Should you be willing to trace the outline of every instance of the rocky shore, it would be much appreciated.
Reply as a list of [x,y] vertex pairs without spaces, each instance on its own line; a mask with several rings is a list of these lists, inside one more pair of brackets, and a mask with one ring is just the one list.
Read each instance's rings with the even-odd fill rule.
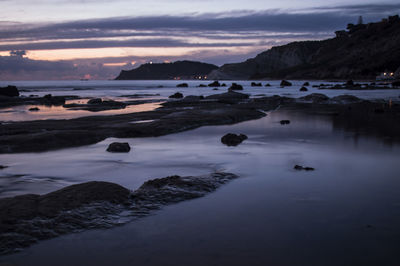
[[266,115],[264,111],[269,111],[278,107],[283,108],[292,108],[311,113],[323,114],[330,114],[334,116],[335,123],[348,127],[367,128],[373,131],[380,132],[390,138],[397,139],[400,134],[399,117],[399,105],[395,103],[365,101],[353,96],[345,95],[330,98],[322,94],[314,93],[297,99],[279,96],[251,98],[246,94],[232,91],[205,97],[197,96],[187,96],[182,99],[173,99],[163,103],[161,107],[153,111],[117,115],[84,117],[75,119],[63,120],[45,120],[4,123],[0,125],[0,153],[38,152],[92,144],[99,142],[110,137],[122,138],[149,137],[159,136],[183,131],[209,125],[231,124],[243,121],[260,118]]
[[35,243],[40,240],[49,239],[64,234],[97,228],[110,228],[147,215],[167,205],[200,197],[212,192],[231,180],[238,177],[234,174],[218,172],[209,175],[184,177],[173,176],[147,181],[139,188],[133,192],[128,189],[116,184],[107,182],[90,182],[69,186],[51,193],[40,195],[29,194],[8,198],[0,199],[0,255],[18,251]]

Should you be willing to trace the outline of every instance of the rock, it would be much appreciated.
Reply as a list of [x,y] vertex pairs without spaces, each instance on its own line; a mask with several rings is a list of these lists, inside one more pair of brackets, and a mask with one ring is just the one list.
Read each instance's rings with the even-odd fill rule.
[[50,94],[46,94],[48,95],[43,96],[43,104],[46,105],[55,105],[57,106],[65,104],[65,98],[61,96],[54,96],[54,97]]
[[207,85],[210,87],[219,87],[222,85],[217,81],[215,81],[209,84]]
[[223,84],[222,82],[221,87],[226,87],[227,86],[224,82]]
[[103,102],[101,98],[93,98],[95,99],[91,99],[86,103],[89,104],[102,104],[102,102]]
[[282,125],[286,125],[290,124],[290,120],[281,120],[280,123]]
[[199,87],[207,87],[207,85],[201,84],[199,85],[197,86]]
[[107,149],[108,152],[121,153],[128,153],[130,150],[131,149],[129,143],[124,143],[114,142],[109,145]]
[[348,87],[353,87],[354,85],[354,84],[353,80],[348,80],[345,85]]
[[304,87],[301,87],[299,91],[305,92],[309,90],[307,88],[303,86]]
[[282,80],[280,84],[281,87],[292,86],[292,83],[285,80]]
[[16,86],[12,86],[10,85],[6,87],[0,87],[0,95],[3,96],[14,97],[18,97],[20,95],[18,90]]
[[219,90],[218,88],[213,88],[214,91]]
[[271,87],[271,84],[267,83],[266,85],[265,83],[265,87]]
[[8,168],[8,166],[0,165],[0,170],[7,168]]
[[260,83],[252,82],[251,85],[251,87],[261,87],[262,85],[262,83]]
[[204,96],[201,95],[201,96],[190,95],[185,97],[182,100],[182,101],[187,102],[198,102],[203,99],[204,99]]
[[188,84],[186,83],[180,83],[182,84],[177,84],[176,87],[178,87],[187,88],[188,86]]
[[324,102],[328,100],[329,100],[329,96],[328,98],[326,95],[318,93],[313,93],[306,96],[298,98],[305,101],[312,101],[314,103],[319,103]]
[[29,108],[29,111],[33,112],[41,110],[37,107],[32,107],[34,108]]
[[311,167],[304,167],[299,165],[295,165],[294,168],[296,170],[300,170],[298,171],[302,170],[309,171],[314,171],[315,169]]
[[221,138],[221,142],[226,145],[229,146],[236,146],[238,145],[248,138],[247,136],[243,134],[237,135],[232,133],[228,133]]
[[169,96],[169,98],[177,98],[178,99],[183,98],[183,94],[179,92],[177,92],[174,94]]
[[346,104],[350,103],[354,103],[362,101],[361,99],[355,96],[351,95],[341,95],[331,98],[331,101],[335,103]]
[[117,226],[148,215],[168,205],[191,199],[202,197],[214,191],[223,185],[238,177],[234,174],[218,172],[207,175],[182,177],[178,176],[171,176],[147,181],[139,188],[133,192],[119,185],[107,182],[89,182],[70,186],[41,196],[30,194],[0,199],[0,255],[16,252],[38,241],[69,233],[78,232],[88,229],[103,229]]
[[219,100],[224,99],[248,99],[249,97],[249,95],[247,94],[231,91],[227,91],[229,92],[219,94],[215,94],[204,97],[207,99],[215,99]]
[[237,83],[232,83],[231,87],[228,89],[229,91],[238,90],[243,90],[243,89],[242,85],[236,84]]
[[302,85],[305,86],[310,86],[310,83],[308,82],[306,82]]
[[85,110],[93,112],[96,112],[110,110],[123,109],[127,106],[126,105],[125,103],[112,100],[106,100],[102,101],[101,99],[92,99],[86,104],[77,104],[79,103],[65,104],[62,106],[65,108],[70,108],[74,110]]

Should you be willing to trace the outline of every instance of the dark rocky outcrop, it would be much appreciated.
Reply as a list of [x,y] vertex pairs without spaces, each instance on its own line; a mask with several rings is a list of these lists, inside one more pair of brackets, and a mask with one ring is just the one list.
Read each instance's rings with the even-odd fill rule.
[[177,84],[176,87],[181,88],[187,88],[188,86],[188,84],[186,83],[179,83],[181,84]]
[[174,94],[169,96],[168,98],[174,98],[178,99],[183,98],[183,94],[179,92],[177,92]]
[[285,80],[282,80],[280,84],[281,88],[282,87],[292,86],[292,83]]
[[302,170],[309,171],[314,171],[315,169],[311,167],[304,167],[299,165],[295,165],[294,168],[296,170],[300,170],[298,171]]
[[301,97],[298,99],[305,101],[307,101],[315,103],[320,103],[325,102],[329,100],[329,97],[323,94],[317,93],[313,93],[306,96]]
[[208,78],[217,79],[263,79],[268,78],[283,79],[374,79],[379,74],[385,71],[395,72],[399,68],[400,56],[400,17],[393,16],[380,22],[359,25],[355,25],[333,38],[321,41],[309,41],[295,42],[282,46],[277,46],[241,63],[224,65],[210,74]]
[[97,112],[109,110],[113,110],[124,109],[128,105],[122,102],[111,100],[103,100],[100,98],[93,98],[95,99],[91,99],[86,103],[88,104],[80,104],[76,103],[68,104],[64,104],[63,107],[66,108],[74,110],[84,110],[92,112]]
[[115,79],[120,80],[160,80],[180,78],[183,79],[193,79],[200,76],[206,76],[213,70],[217,69],[218,67],[214,65],[199,62],[189,61],[178,61],[171,63],[151,63],[143,64],[139,67],[128,71],[122,70],[118,77]]
[[109,145],[107,149],[108,152],[117,153],[128,153],[131,149],[129,143],[126,143],[114,142],[110,144]]
[[282,125],[286,125],[290,124],[290,120],[281,120],[280,123]]
[[303,87],[308,86],[310,86],[310,83],[309,82],[305,82],[303,85]]
[[93,98],[95,99],[91,99],[86,103],[89,104],[102,104],[103,102],[101,98]]
[[262,85],[262,83],[260,83],[252,82],[251,85],[251,87],[261,87]]
[[243,90],[243,86],[239,84],[235,83],[232,83],[232,84],[229,88],[228,90],[230,91],[237,90]]
[[222,85],[217,81],[215,81],[209,84],[207,85],[210,87],[219,87]]
[[184,177],[173,176],[147,181],[140,188],[133,192],[119,185],[107,182],[89,182],[70,186],[54,192],[40,196],[31,194],[0,199],[0,255],[18,251],[35,243],[40,240],[52,238],[64,234],[95,228],[108,228],[122,224],[147,215],[167,205],[203,196],[214,191],[224,184],[238,177],[234,174],[218,172],[209,175]]
[[32,112],[36,112],[40,110],[38,107],[33,107],[28,109],[30,110],[28,111]]
[[307,88],[303,86],[304,87],[301,87],[299,91],[305,92],[309,90]]
[[228,133],[221,138],[221,142],[226,145],[229,146],[236,146],[238,145],[248,138],[246,135],[242,134],[236,135],[238,134]]
[[9,166],[0,165],[0,170],[7,168]]
[[18,97],[20,95],[18,90],[16,86],[12,86],[10,85],[6,87],[0,87],[0,94],[1,96],[14,97]]

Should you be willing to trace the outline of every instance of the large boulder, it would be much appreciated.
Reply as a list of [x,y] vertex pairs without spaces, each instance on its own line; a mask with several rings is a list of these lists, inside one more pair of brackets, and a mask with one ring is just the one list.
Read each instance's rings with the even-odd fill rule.
[[129,143],[124,143],[114,142],[110,144],[107,149],[108,152],[119,153],[128,153],[130,150],[131,149]]
[[305,92],[309,90],[307,88],[303,86],[303,87],[300,88],[300,91]]
[[0,95],[3,96],[13,97],[17,97],[19,96],[19,92],[16,86],[10,86],[10,85],[6,87],[1,87],[0,90]]
[[242,134],[237,135],[232,133],[228,133],[221,138],[221,142],[226,145],[229,146],[236,146],[238,145],[248,138],[246,135]]

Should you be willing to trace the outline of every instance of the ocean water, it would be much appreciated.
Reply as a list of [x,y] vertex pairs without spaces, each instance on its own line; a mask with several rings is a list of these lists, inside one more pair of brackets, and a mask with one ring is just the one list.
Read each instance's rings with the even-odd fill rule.
[[[368,132],[347,131],[334,123],[329,116],[311,116],[294,111],[276,110],[267,113],[266,117],[233,125],[205,127],[185,132],[154,138],[120,139],[129,143],[133,149],[127,154],[110,154],[105,151],[109,143],[117,140],[111,138],[93,145],[40,153],[0,154],[0,164],[10,167],[0,171],[0,197],[31,193],[46,193],[68,185],[93,180],[103,180],[117,183],[134,190],[147,180],[172,175],[198,175],[221,171],[234,173],[241,177],[205,197],[169,206],[149,216],[109,230],[92,230],[44,241],[16,254],[0,257],[0,264],[13,265],[277,265],[399,265],[400,215],[399,143],[390,143]],[[220,137],[229,132],[246,134],[249,138],[237,147],[228,147],[220,143]],[[379,98],[377,92],[353,92],[324,90],[330,97],[336,94],[355,93],[369,99],[394,97],[397,91],[384,91]],[[245,92],[260,93],[290,93],[300,95],[296,84],[293,88],[245,88]],[[159,88],[150,89],[164,97],[173,92],[180,91],[192,94],[215,92],[208,88],[177,89],[171,85],[166,93]],[[92,90],[113,97],[127,93],[104,88]],[[313,172],[297,171],[292,168],[297,164],[316,168]],[[289,118],[291,124],[283,126],[278,121]],[[159,81],[148,84],[157,85]]]
[[[168,97],[176,92],[182,92],[184,96],[191,95],[201,95],[205,96],[213,94],[225,92],[228,88],[222,87],[216,91],[210,87],[202,88],[196,87],[201,84],[208,84],[212,81],[179,81],[171,80],[149,81],[140,81],[90,80],[88,81],[0,81],[0,87],[11,85],[15,85],[21,90],[21,94],[27,97],[31,95],[43,96],[50,93],[54,96],[60,96],[73,95],[81,97],[81,101],[85,102],[90,98],[100,97],[104,99],[110,99],[120,101],[133,99],[125,96],[134,95],[138,96],[132,100],[166,100]],[[314,81],[310,81],[309,92],[303,92],[299,91],[305,81],[297,80],[292,82],[294,86],[282,88],[279,85],[281,81],[265,81],[261,83],[264,85],[268,82],[272,87],[251,87],[251,81],[225,81],[228,86],[233,82],[243,85],[244,89],[243,93],[249,94],[254,97],[278,95],[297,98],[312,93],[322,93],[332,97],[344,94],[354,95],[360,98],[374,100],[379,99],[387,101],[400,101],[400,90],[391,89],[387,90],[359,90],[355,91],[341,90],[321,90],[312,87],[312,85],[327,84],[338,84],[338,82]],[[0,121],[16,121],[46,119],[67,119],[85,116],[117,114],[151,110],[157,108],[158,104],[151,104],[130,106],[125,109],[99,112],[95,112],[71,110],[67,110],[61,107],[29,106],[22,106],[11,108],[4,108],[0,109]],[[177,88],[176,85],[183,82],[188,83],[189,88]],[[38,112],[29,112],[30,107],[38,107],[42,110]]]

